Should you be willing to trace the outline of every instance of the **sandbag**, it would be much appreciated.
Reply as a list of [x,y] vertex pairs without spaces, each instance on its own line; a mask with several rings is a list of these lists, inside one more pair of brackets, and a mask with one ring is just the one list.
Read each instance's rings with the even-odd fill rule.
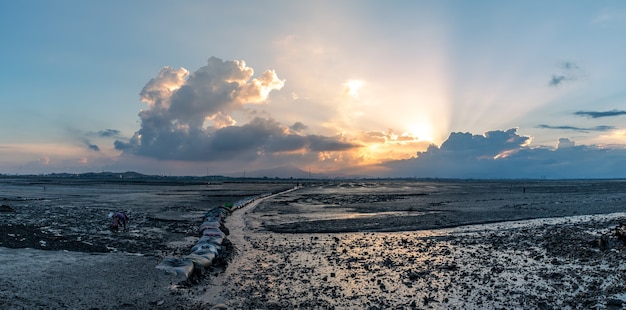
[[203,255],[207,253],[213,253],[216,257],[221,250],[222,249],[220,245],[212,244],[210,244],[214,247],[200,247],[196,250],[192,252],[192,253],[200,255]]
[[156,266],[157,269],[165,271],[166,273],[185,276],[185,278],[189,278],[194,268],[194,264],[192,260],[187,258],[183,258],[181,259],[172,257],[168,257],[163,260],[160,264]]
[[191,250],[193,253],[197,253],[200,250],[204,250],[212,252],[213,254],[217,256],[218,254],[218,250],[216,246],[212,243],[206,242],[200,242],[194,246]]
[[223,238],[226,236],[224,232],[223,232],[218,228],[207,228],[200,231],[202,232],[202,236],[220,236]]
[[[199,268],[208,268],[212,263],[212,261],[214,257],[213,255],[209,256],[205,256],[192,253],[184,257],[184,258],[189,259]],[[208,258],[211,257],[210,259]]]
[[226,211],[222,209],[213,209],[205,213],[204,218],[216,218],[220,220],[223,220],[228,215]]
[[192,253],[181,258],[165,258],[156,268],[172,274],[181,275],[188,279],[191,276],[195,269],[202,273],[204,269],[210,267],[213,261],[219,254],[222,249],[221,245],[228,232],[227,228],[223,225],[225,219],[233,210],[244,206],[261,197],[267,196],[271,194],[265,194],[246,198],[231,204],[227,203],[224,207],[216,207],[206,212],[203,218],[203,223],[198,227],[201,234],[197,244],[190,249]]
[[199,226],[199,230],[202,231],[205,229],[210,228],[219,228],[221,224],[219,221],[206,221],[206,220]]
[[216,246],[221,246],[223,242],[223,238],[218,236],[207,236],[200,238],[200,239],[198,243],[199,244],[203,243],[212,244]]
[[209,243],[219,245],[221,245],[224,239],[224,237],[220,236],[203,236],[199,239],[198,243]]
[[214,258],[218,256],[217,255],[214,250],[213,250],[209,248],[203,248],[193,252],[192,254],[196,255],[201,256],[211,261],[213,261]]

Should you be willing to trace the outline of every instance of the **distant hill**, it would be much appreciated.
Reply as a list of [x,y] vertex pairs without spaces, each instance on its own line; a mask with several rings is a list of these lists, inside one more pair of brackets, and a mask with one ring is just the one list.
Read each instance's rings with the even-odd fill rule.
[[154,176],[145,175],[137,172],[128,171],[129,172],[92,172],[76,174],[66,173],[54,173],[45,175],[49,177],[62,178],[78,178],[101,179],[133,179],[150,178]]
[[235,174],[229,174],[228,176],[232,177],[261,178],[282,178],[287,179],[292,178],[297,179],[314,178],[319,177],[319,175],[311,174],[307,171],[302,170],[294,166],[283,166],[267,169],[257,170],[251,171],[247,171]]
[[314,173],[300,169],[294,166],[281,166],[275,168],[256,170],[241,172],[234,174],[229,174],[226,176],[237,178],[245,177],[246,178],[269,178],[292,179],[339,179],[362,178],[368,177],[364,175],[349,174],[351,173],[339,171],[324,173]]
[[353,179],[368,178],[364,175],[351,174],[349,171],[339,171],[324,173],[314,173],[300,169],[295,166],[280,166],[275,168],[247,171],[243,171],[229,174],[205,176],[175,176],[149,175],[131,171],[123,172],[100,172],[74,173],[56,173],[33,175],[6,175],[0,174],[1,178],[14,177],[27,177],[59,179],[103,180],[122,181],[136,181],[140,182],[147,181],[151,182],[156,180],[167,181],[213,180],[215,181],[246,178],[247,179],[346,179]]

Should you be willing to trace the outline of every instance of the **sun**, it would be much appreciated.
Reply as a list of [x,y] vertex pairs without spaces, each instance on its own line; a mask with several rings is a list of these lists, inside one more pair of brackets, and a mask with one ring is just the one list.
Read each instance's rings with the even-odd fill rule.
[[413,137],[417,137],[419,140],[432,142],[433,140],[433,134],[432,129],[429,125],[425,124],[417,124],[409,126],[408,127],[408,131]]
[[349,94],[350,96],[354,97],[358,97],[358,93],[359,89],[363,86],[363,81],[359,80],[350,80],[345,83],[346,89],[345,87],[345,92]]

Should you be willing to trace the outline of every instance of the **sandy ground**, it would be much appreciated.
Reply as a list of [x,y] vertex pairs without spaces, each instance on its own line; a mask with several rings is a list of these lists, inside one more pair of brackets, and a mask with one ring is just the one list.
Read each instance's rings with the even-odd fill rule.
[[[134,210],[137,219],[128,231],[117,235],[105,233],[107,227],[94,229],[99,237],[88,238],[88,228],[65,229],[63,234],[49,224],[39,225],[22,217],[23,229],[35,235],[29,248],[14,249],[24,234],[7,220],[24,214],[24,207],[16,203],[16,213],[2,212],[0,259],[0,308],[19,309],[313,309],[624,309],[626,298],[626,269],[624,245],[614,234],[615,228],[625,221],[626,182],[529,182],[436,182],[432,183],[390,182],[330,182],[308,186],[282,195],[274,196],[234,212],[225,220],[233,250],[228,265],[216,266],[193,284],[156,272],[155,267],[165,256],[185,254],[195,239],[194,220],[208,205],[200,205],[182,210],[175,208],[146,211]],[[78,244],[75,251],[62,250],[69,243]],[[187,198],[171,194],[178,202]]]

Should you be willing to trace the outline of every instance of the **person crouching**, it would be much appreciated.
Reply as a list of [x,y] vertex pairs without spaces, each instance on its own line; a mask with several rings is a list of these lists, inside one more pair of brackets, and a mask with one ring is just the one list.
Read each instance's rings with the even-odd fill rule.
[[125,214],[121,212],[115,212],[112,216],[113,221],[112,228],[113,232],[118,232],[120,224],[122,227],[123,231],[126,231],[126,225],[128,221],[128,216]]

